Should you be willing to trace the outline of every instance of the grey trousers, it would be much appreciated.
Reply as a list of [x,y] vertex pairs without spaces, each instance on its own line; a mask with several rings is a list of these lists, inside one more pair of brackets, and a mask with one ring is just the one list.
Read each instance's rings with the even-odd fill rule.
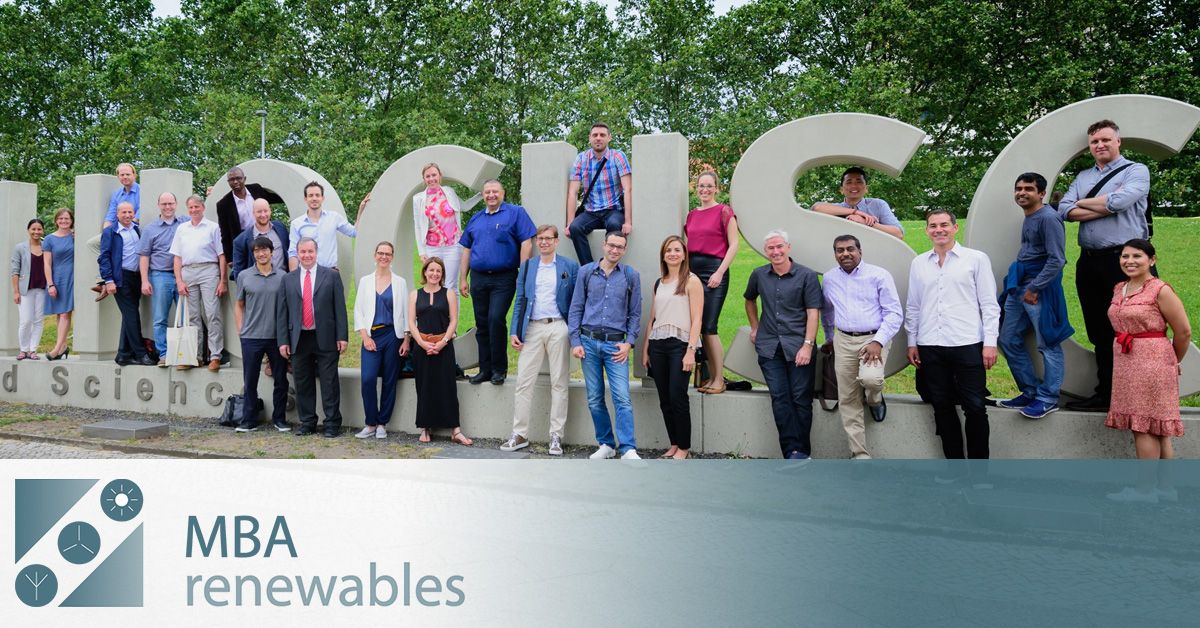
[[217,263],[186,265],[182,267],[182,278],[189,291],[187,299],[190,323],[198,329],[199,337],[197,341],[203,345],[206,330],[210,359],[218,359],[223,349],[223,328],[221,318],[221,304],[215,292],[219,281],[219,267]]

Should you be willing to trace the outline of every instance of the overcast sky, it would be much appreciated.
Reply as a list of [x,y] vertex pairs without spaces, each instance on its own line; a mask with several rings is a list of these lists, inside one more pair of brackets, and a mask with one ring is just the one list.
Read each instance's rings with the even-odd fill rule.
[[[180,0],[154,0],[155,10],[155,15],[159,17],[180,16]],[[730,7],[744,4],[749,0],[714,0],[714,7],[716,15],[722,15],[727,12]],[[597,0],[602,4],[608,5],[610,15],[614,14],[616,5],[618,4],[616,0]]]

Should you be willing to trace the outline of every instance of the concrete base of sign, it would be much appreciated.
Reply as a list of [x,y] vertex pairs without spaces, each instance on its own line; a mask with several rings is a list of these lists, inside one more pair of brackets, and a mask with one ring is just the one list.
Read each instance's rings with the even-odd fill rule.
[[[242,391],[241,369],[227,368],[215,374],[201,368],[183,372],[153,367],[116,367],[112,362],[86,362],[71,358],[58,362],[32,362],[0,357],[0,390],[7,401],[213,418],[219,416],[226,396]],[[1061,411],[1039,421],[1028,420],[1015,411],[989,407],[991,455],[996,458],[1130,458],[1134,454],[1131,435],[1103,427],[1104,415]],[[692,420],[692,447],[694,451],[769,458],[781,456],[768,393],[760,389],[707,396],[692,392],[689,397]],[[935,459],[942,457],[940,441],[934,434],[931,408],[911,395],[887,395],[889,410],[887,421],[866,424],[868,448],[876,458]],[[463,431],[473,437],[506,439],[511,432],[515,377],[503,385],[457,383]],[[631,385],[638,448],[661,449],[669,446],[655,388],[635,380]],[[849,454],[840,417],[815,405],[811,435],[814,458],[846,458]],[[594,430],[583,381],[571,382],[564,444],[594,445]],[[340,370],[341,408],[345,427],[356,428],[363,426],[362,383],[358,369]],[[537,443],[548,441],[549,377],[540,375],[534,390],[529,438]],[[416,399],[414,381],[408,379],[400,381],[397,404],[388,430],[415,433]],[[1178,458],[1200,458],[1200,410],[1185,407],[1183,415],[1187,435],[1173,440]],[[270,414],[271,380],[263,377],[258,391]],[[436,436],[449,437],[449,430]],[[295,423],[294,410],[288,416]]]
[[83,426],[80,430],[84,436],[117,440],[142,439],[165,436],[170,432],[167,424],[132,420],[116,419]]

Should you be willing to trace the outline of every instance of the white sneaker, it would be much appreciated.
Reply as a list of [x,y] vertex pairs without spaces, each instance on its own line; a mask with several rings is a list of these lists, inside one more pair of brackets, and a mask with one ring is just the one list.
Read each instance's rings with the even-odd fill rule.
[[529,441],[525,438],[514,432],[506,442],[500,445],[499,450],[506,452],[513,452],[529,446]]
[[355,434],[355,438],[363,439],[368,438],[375,434],[375,426],[366,426],[359,432]]
[[616,454],[616,450],[609,446],[602,444],[594,453],[589,456],[589,458],[594,460],[615,458]]
[[626,451],[626,452],[619,457],[623,460],[640,460],[641,458],[635,449],[631,449]]
[[385,428],[382,424],[376,427],[375,437],[378,439],[387,439],[387,433]]
[[561,436],[556,433],[551,433],[550,438],[551,438],[548,450],[548,455],[561,456],[563,452],[561,443]]
[[1158,495],[1157,491],[1142,492],[1132,487],[1127,487],[1116,493],[1110,493],[1105,496],[1110,500],[1120,502],[1137,502],[1150,503],[1154,504],[1158,503]]

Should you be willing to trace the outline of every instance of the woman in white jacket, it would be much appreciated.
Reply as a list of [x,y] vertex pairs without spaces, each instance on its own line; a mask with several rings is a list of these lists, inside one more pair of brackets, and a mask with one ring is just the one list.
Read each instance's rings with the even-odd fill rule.
[[[410,339],[407,330],[407,308],[408,293],[406,280],[391,271],[395,248],[390,242],[379,242],[374,253],[376,268],[374,272],[361,278],[357,288],[354,310],[354,325],[362,340],[361,359],[362,392],[366,426],[355,437],[384,439],[388,436],[385,428],[394,410],[400,367],[400,357],[409,353]],[[383,378],[382,389],[377,392],[377,380]]]
[[429,163],[422,168],[421,175],[427,187],[425,191],[415,194],[412,201],[416,243],[422,265],[431,257],[440,257],[445,263],[445,287],[455,291],[462,250],[458,242],[462,232],[461,223],[462,203],[453,188],[442,186],[442,173],[437,163]]
[[47,288],[53,282],[46,277],[42,243],[44,232],[44,223],[40,218],[34,218],[27,223],[28,241],[17,244],[11,257],[11,266],[13,299],[18,308],[19,320],[19,350],[17,360],[31,359],[36,360],[40,359],[37,352],[43,329],[44,310]]

